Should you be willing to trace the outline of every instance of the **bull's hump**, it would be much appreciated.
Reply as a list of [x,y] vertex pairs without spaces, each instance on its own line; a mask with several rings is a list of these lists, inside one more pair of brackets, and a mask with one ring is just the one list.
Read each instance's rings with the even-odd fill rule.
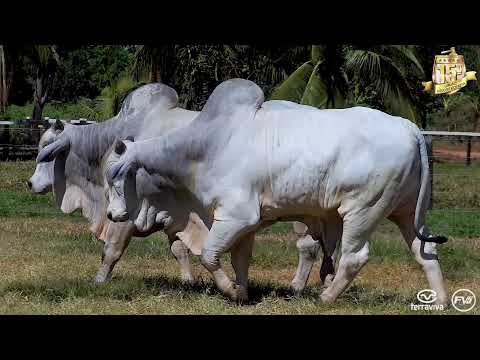
[[164,84],[158,83],[154,83],[152,84],[148,84],[141,87],[132,92],[125,100],[120,113],[124,116],[128,115],[132,115],[138,112],[156,107],[167,109],[171,109],[176,107],[178,103],[178,94],[174,89]]
[[261,88],[251,81],[242,79],[232,79],[224,82],[217,86],[212,93],[202,111],[201,118],[210,119],[221,117],[226,117],[234,115],[237,113],[254,112],[259,109],[264,101],[264,95]]

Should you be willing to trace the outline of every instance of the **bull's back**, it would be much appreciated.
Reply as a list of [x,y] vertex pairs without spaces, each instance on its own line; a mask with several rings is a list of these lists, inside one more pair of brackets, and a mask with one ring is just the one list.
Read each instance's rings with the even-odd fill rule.
[[303,111],[299,110],[267,111],[260,115],[253,125],[255,129],[251,142],[255,154],[251,157],[264,163],[258,169],[263,168],[260,191],[265,202],[275,207],[297,211],[307,208],[311,211],[338,207],[344,194],[361,191],[370,186],[373,178],[377,187],[381,187],[407,170],[412,157],[419,151],[411,127],[407,120],[391,116],[378,111],[365,108],[352,108],[341,110],[333,110]]

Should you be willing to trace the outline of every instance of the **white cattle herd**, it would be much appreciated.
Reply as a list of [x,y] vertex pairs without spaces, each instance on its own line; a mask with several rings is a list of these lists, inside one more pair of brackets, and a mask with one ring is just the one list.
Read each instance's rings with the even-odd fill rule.
[[[65,214],[81,209],[96,237],[104,243],[101,265],[95,277],[97,284],[108,281],[115,265],[122,255],[132,236],[144,237],[163,230],[169,239],[172,254],[179,261],[182,281],[194,282],[189,258],[190,253],[200,257],[201,263],[211,274],[217,286],[227,297],[240,302],[247,300],[248,270],[256,231],[280,221],[293,221],[300,261],[290,287],[298,293],[304,289],[319,249],[324,252],[320,275],[325,287],[321,295],[321,301],[332,302],[341,294],[368,260],[370,236],[385,217],[397,225],[418,263],[423,267],[431,289],[437,292],[437,304],[447,304],[447,295],[436,251],[436,244],[446,242],[446,237],[428,235],[425,218],[430,191],[428,163],[424,139],[419,129],[408,120],[363,107],[323,110],[286,101],[264,101],[264,93],[254,82],[233,78],[218,85],[200,113],[177,107],[178,97],[176,91],[163,84],[150,84],[133,91],[126,99],[118,115],[102,123],[83,126],[65,125],[58,121],[45,132],[40,141],[36,170],[27,185],[37,193],[53,192],[58,205]],[[230,252],[235,278],[233,283],[223,270],[219,259],[224,252]],[[340,257],[335,270],[334,256]]]

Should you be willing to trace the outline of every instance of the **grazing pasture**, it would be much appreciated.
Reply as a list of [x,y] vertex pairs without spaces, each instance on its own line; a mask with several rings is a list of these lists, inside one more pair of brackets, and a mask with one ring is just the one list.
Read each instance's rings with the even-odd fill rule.
[[[0,313],[5,314],[340,314],[462,314],[451,307],[445,311],[411,311],[410,303],[418,304],[416,292],[428,286],[423,272],[411,256],[397,228],[387,222],[381,225],[371,243],[370,260],[344,294],[333,304],[324,304],[319,301],[319,263],[314,267],[305,294],[293,297],[286,288],[293,277],[297,262],[296,238],[289,223],[281,223],[263,231],[257,236],[250,273],[250,303],[239,306],[222,297],[197,259],[193,259],[194,272],[199,279],[196,285],[189,286],[179,283],[178,264],[171,254],[163,234],[158,233],[144,239],[134,238],[122,259],[116,266],[111,284],[96,287],[92,281],[99,264],[102,245],[89,233],[85,220],[78,214],[64,215],[55,207],[52,194],[34,196],[28,190],[24,182],[32,175],[35,165],[33,161],[19,162],[0,162]],[[469,167],[455,163],[436,163],[434,169],[434,209],[429,213],[428,225],[435,233],[449,236],[449,243],[439,246],[439,256],[450,296],[457,289],[468,288],[477,294],[477,305],[469,314],[480,314],[480,186],[480,164],[474,163]],[[228,264],[227,269],[232,276],[232,269]],[[222,260],[227,264],[230,260],[226,257]]]

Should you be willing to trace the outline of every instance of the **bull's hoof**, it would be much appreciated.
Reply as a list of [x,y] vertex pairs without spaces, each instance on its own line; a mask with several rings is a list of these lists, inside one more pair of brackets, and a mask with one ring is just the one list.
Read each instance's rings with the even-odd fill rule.
[[195,284],[195,279],[193,275],[191,274],[182,274],[181,277],[181,281],[182,283],[187,285],[191,285]]
[[109,282],[111,278],[110,274],[105,274],[102,272],[98,272],[93,281],[95,285],[101,285],[105,284]]
[[248,291],[245,287],[241,285],[236,284],[228,291],[227,295],[231,300],[239,304],[245,303],[248,302]]
[[303,284],[295,283],[297,282],[292,282],[289,287],[289,291],[291,292],[295,295],[299,295],[303,292],[304,288]]
[[321,301],[324,303],[333,303],[335,301],[335,297],[329,294],[324,291],[320,296]]

